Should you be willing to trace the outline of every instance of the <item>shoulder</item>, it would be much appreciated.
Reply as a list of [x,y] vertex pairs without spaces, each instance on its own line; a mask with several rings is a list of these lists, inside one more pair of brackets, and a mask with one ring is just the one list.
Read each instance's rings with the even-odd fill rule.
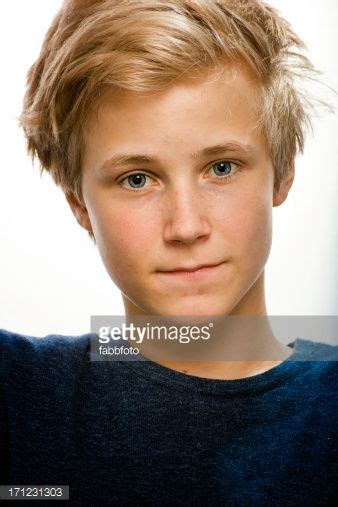
[[294,360],[300,360],[329,361],[338,362],[338,345],[315,341],[299,338],[298,338],[293,342],[294,353]]
[[304,380],[309,382],[309,386],[313,387],[315,385],[317,389],[325,391],[329,394],[331,392],[336,392],[338,385],[338,345],[330,344],[322,342],[317,342],[305,339],[297,338],[293,343],[294,353],[291,357],[291,361],[298,361],[302,363],[304,367],[302,370],[308,378],[301,378]]
[[3,329],[0,329],[0,346],[2,351],[6,350],[6,351],[14,353],[38,353],[36,354],[52,352],[56,350],[65,351],[69,351],[75,349],[79,350],[82,348],[87,346],[90,341],[90,334],[74,336],[69,336],[56,334],[52,334],[41,337],[35,337],[17,333]]
[[68,366],[73,366],[80,365],[84,360],[88,353],[90,346],[90,334],[75,336],[67,336],[55,334],[51,334],[40,338],[21,334],[2,329],[0,329],[0,376],[9,378],[13,374],[17,373],[23,376],[27,373],[37,371],[41,368],[43,370],[52,369],[63,370]]

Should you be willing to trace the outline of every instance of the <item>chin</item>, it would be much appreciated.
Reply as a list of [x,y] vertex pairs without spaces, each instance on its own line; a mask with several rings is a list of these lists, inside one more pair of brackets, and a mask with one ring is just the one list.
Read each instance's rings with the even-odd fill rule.
[[212,317],[228,315],[232,310],[234,305],[229,302],[210,300],[210,298],[201,297],[199,298],[192,298],[188,301],[177,300],[169,304],[161,305],[161,307],[157,306],[156,310],[152,313],[155,315],[172,316]]

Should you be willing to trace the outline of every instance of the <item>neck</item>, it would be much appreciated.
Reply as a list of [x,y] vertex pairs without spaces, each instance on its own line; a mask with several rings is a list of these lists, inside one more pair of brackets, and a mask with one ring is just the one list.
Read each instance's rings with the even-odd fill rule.
[[[166,367],[189,375],[213,379],[233,380],[253,376],[275,367],[291,355],[292,349],[280,343],[275,336],[271,328],[266,312],[264,289],[264,270],[251,288],[231,312],[227,316],[195,317],[193,322],[181,322],[185,319],[160,317],[158,321],[151,316],[154,325],[168,325],[169,321],[178,327],[184,325],[197,325],[201,326],[212,322],[213,326],[210,340],[193,340],[189,343],[183,344],[173,340],[160,341],[146,340],[137,345],[143,356]],[[126,306],[127,319],[137,313],[146,317],[148,322],[150,316],[142,312],[129,312]]]
[[[168,343],[161,342],[145,341],[138,345],[141,355],[159,364],[182,373],[204,378],[230,380],[244,378],[259,374],[276,366],[289,357],[293,350],[281,344],[274,335],[266,316],[229,316],[218,318],[213,318],[213,330],[209,340],[181,344],[177,341]],[[201,322],[196,324],[201,326]]]

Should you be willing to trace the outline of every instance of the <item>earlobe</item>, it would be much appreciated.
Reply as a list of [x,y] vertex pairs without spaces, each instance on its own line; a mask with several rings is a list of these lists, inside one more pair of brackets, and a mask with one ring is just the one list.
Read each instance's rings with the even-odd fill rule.
[[87,209],[83,204],[79,202],[72,192],[65,192],[65,196],[68,203],[79,225],[89,232],[93,232]]
[[279,190],[274,189],[273,200],[273,206],[276,207],[282,204],[286,199],[293,183],[294,180],[295,170],[293,162],[288,169],[288,170],[281,183],[280,186]]

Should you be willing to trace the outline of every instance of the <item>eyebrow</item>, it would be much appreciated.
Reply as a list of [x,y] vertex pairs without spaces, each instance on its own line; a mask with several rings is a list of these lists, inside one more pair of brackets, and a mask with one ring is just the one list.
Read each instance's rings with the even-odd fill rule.
[[[191,154],[192,160],[197,160],[204,157],[212,155],[217,155],[229,151],[241,152],[248,156],[253,156],[257,155],[257,150],[252,146],[245,143],[230,142],[223,144],[219,144],[201,149]],[[98,170],[98,172],[103,172],[117,166],[122,166],[134,164],[152,164],[160,162],[157,157],[153,157],[141,154],[115,154],[103,163]]]

